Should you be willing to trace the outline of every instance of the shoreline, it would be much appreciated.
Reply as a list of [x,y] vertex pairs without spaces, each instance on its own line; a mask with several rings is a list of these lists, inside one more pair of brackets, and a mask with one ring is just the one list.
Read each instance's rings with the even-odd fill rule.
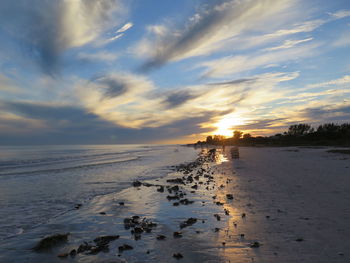
[[[98,197],[88,204],[62,218],[56,219],[27,235],[28,242],[20,244],[14,239],[10,240],[0,255],[0,261],[9,262],[119,262],[279,262],[347,262],[350,247],[347,243],[347,238],[350,234],[347,225],[350,218],[350,179],[346,175],[349,171],[350,163],[346,155],[328,153],[326,148],[270,148],[240,147],[240,159],[231,160],[229,156],[230,148],[226,147],[225,154],[218,148],[215,162],[204,161],[194,169],[189,163],[176,167],[180,171],[175,171],[162,178],[137,182],[120,192]],[[50,250],[38,253],[31,250],[44,236],[69,232],[68,240]],[[119,237],[109,241],[103,247],[96,247],[96,237]],[[70,255],[73,250],[77,251],[85,241],[88,245],[83,252]]]

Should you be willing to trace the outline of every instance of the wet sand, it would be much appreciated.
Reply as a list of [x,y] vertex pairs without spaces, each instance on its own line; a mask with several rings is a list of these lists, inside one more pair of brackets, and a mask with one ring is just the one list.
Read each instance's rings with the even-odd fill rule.
[[[343,155],[327,153],[325,149],[289,148],[240,148],[240,159],[229,160],[228,148],[226,153],[217,152],[215,160],[206,159],[198,162],[196,168],[186,166],[181,167],[164,178],[140,182],[118,193],[98,197],[76,210],[59,217],[21,237],[7,240],[5,244],[1,245],[0,262],[7,262],[348,262],[350,247],[347,240],[350,235],[348,224],[350,217],[350,192],[349,159]],[[32,249],[44,236],[70,232],[67,242],[54,246],[51,250],[36,252]],[[106,235],[118,237],[99,248],[94,239]],[[86,241],[85,250],[72,256],[64,254],[78,249]],[[133,248],[123,250],[124,244]]]

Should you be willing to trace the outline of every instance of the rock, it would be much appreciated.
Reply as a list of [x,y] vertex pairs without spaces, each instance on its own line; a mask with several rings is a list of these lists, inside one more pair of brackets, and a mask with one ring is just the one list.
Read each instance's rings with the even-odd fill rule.
[[33,249],[34,251],[38,252],[51,249],[52,248],[62,243],[67,242],[69,233],[65,233],[67,234],[57,234],[46,237],[40,241],[38,243]]
[[194,203],[194,201],[190,201],[187,199],[183,199],[179,201],[181,204],[186,205]]
[[302,238],[298,238],[294,241],[301,242],[305,240]]
[[107,244],[112,241],[118,239],[119,239],[119,235],[110,235],[106,236],[101,236],[94,239],[94,243],[95,242],[97,246],[101,246]]
[[131,184],[135,187],[139,187],[143,184],[139,181],[135,181]]
[[240,234],[240,237],[243,238],[245,237],[245,234]]
[[230,200],[232,200],[234,198],[232,194],[226,194],[226,198]]
[[68,257],[69,254],[67,253],[60,253],[62,254],[58,254],[57,257],[64,258]]
[[82,207],[82,204],[76,204],[75,207],[75,209],[80,209],[78,208]]
[[182,237],[182,233],[180,232],[174,232],[173,235],[174,238],[181,238]]
[[259,248],[260,247],[260,243],[257,241],[256,241],[250,244],[251,249],[252,248]]
[[133,234],[137,233],[135,234],[140,234],[144,232],[143,228],[139,227],[135,227],[132,231]]
[[90,250],[92,246],[90,245],[86,242],[85,242],[79,246],[77,250],[77,253],[80,253]]
[[132,250],[133,248],[133,247],[127,244],[123,244],[123,245],[118,247],[119,252],[122,252],[126,250]]
[[172,196],[168,195],[167,198],[169,201],[174,200],[179,200],[180,198],[180,197],[176,195]]
[[215,202],[216,205],[221,206],[225,204],[221,202]]
[[190,187],[193,189],[198,189],[198,185],[196,184]]
[[246,217],[246,214],[244,213],[242,213],[241,217],[244,218]]
[[106,215],[106,212],[101,212],[98,214],[105,215]]
[[216,228],[215,227],[214,232],[219,232],[220,230],[220,228]]
[[178,206],[181,205],[177,202],[174,202],[173,205],[174,206]]
[[146,187],[150,187],[155,185],[148,183],[147,183],[143,183],[142,185]]
[[214,216],[217,220],[218,221],[222,220],[221,219],[220,215],[216,214],[214,214]]
[[78,252],[74,249],[70,251],[69,254],[71,257],[75,257],[77,253]]
[[180,253],[174,253],[173,256],[174,258],[179,259],[183,258],[183,255]]
[[148,250],[147,249],[146,254],[150,254],[150,250]]
[[180,222],[180,227],[181,229],[186,227],[189,226],[190,226],[196,223],[197,221],[197,219],[195,218],[190,218],[185,221],[181,223]]
[[158,235],[157,238],[157,240],[165,240],[166,238],[166,236],[162,235]]
[[183,179],[181,178],[176,178],[174,179],[168,179],[167,182],[180,184],[184,184]]
[[157,188],[157,191],[160,192],[164,192],[164,186],[159,186],[159,188]]
[[124,206],[126,204],[123,202],[119,202],[120,207],[121,206]]

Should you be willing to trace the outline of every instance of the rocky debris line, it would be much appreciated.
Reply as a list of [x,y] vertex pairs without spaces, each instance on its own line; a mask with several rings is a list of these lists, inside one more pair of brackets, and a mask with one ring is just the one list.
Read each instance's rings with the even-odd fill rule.
[[38,243],[33,249],[34,251],[39,252],[52,249],[54,247],[60,244],[67,242],[68,240],[69,233],[64,233],[66,234],[55,234],[44,238],[40,241]]
[[141,238],[141,234],[145,232],[146,233],[150,233],[153,229],[157,227],[157,224],[148,219],[144,218],[142,219],[138,216],[136,215],[129,218],[125,218],[124,221],[124,228],[128,230],[129,229],[131,229],[131,233],[134,237],[135,240],[137,240]]
[[92,241],[86,242],[82,242],[77,249],[73,249],[69,252],[63,253],[56,255],[61,258],[64,258],[69,256],[74,257],[78,254],[83,253],[89,255],[95,255],[99,253],[100,252],[109,252],[109,243],[114,240],[119,239],[119,235],[109,235],[105,236],[101,236],[96,238]]
[[185,222],[180,223],[180,227],[181,229],[186,227],[191,226],[197,222],[197,219],[195,218],[190,218],[184,221]]

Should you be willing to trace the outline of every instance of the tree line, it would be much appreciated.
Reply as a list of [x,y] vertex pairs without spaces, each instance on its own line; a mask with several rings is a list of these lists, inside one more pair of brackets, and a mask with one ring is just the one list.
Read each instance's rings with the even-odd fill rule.
[[325,146],[329,145],[336,146],[350,146],[350,123],[339,124],[329,123],[323,124],[315,128],[308,124],[299,123],[299,124],[291,125],[287,131],[270,136],[257,136],[255,137],[248,133],[244,133],[241,131],[237,130],[233,132],[233,136],[229,138],[221,135],[207,136],[206,141],[198,141],[197,144],[225,145],[248,146],[293,146],[297,145],[304,146],[312,145],[317,146]]

